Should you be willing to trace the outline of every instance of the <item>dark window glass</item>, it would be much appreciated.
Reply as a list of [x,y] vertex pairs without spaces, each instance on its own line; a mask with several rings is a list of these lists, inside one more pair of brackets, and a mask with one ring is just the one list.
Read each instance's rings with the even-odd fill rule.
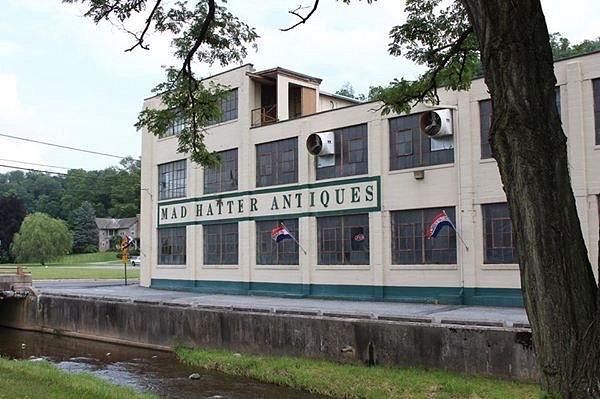
[[213,124],[225,122],[231,120],[237,119],[238,115],[238,88],[228,91],[221,100],[220,107],[221,114],[213,123]]
[[297,159],[298,147],[298,139],[296,137],[288,139],[265,143],[256,145],[256,186],[261,187],[282,184],[294,183],[298,181],[298,164]]
[[368,173],[368,147],[367,124],[354,126],[335,130],[335,134],[334,138],[335,144],[335,166],[316,168],[317,180],[322,179],[356,175]]
[[419,126],[420,114],[411,115],[389,119],[390,137],[390,170],[396,170],[424,166],[453,163],[454,161],[453,136],[448,136],[432,139],[425,135],[421,134]]
[[561,101],[560,86],[556,86],[555,89],[555,102],[556,106],[559,116],[560,119],[561,115]]
[[595,130],[595,144],[600,146],[600,79],[592,79],[593,91],[594,112]]
[[[256,222],[256,263],[260,265],[298,265],[299,259],[298,245],[291,239],[286,239],[276,243],[271,237],[271,231],[278,226],[279,221],[273,220],[271,221],[264,221]],[[281,221],[292,235],[298,240],[298,219],[289,219]]]
[[221,161],[217,167],[213,168],[204,168],[204,194],[220,192],[237,190],[238,186],[238,162],[237,158],[238,152],[237,148],[231,150],[223,151],[218,153]]
[[335,217],[323,217],[317,218],[318,240],[318,263],[322,265],[365,265],[369,264],[369,214],[360,214]]
[[492,116],[492,105],[491,100],[483,100],[479,102],[480,120],[480,128],[481,150],[481,159],[492,158],[492,153],[490,141],[489,142]]
[[186,263],[186,227],[178,227],[176,228],[167,228],[158,230],[158,265],[181,265]]
[[206,265],[233,264],[238,264],[238,222],[234,223],[209,225],[203,225],[204,236],[203,234],[204,263]]
[[159,170],[159,200],[164,200],[185,197],[186,193],[186,160],[179,161],[163,164],[158,166]]
[[516,251],[513,239],[512,223],[510,217],[508,207],[506,203],[497,203],[495,204],[488,204],[482,205],[483,216],[484,248],[485,253],[484,258],[484,263],[495,263],[500,264],[517,263]]
[[427,239],[425,233],[435,216],[444,209],[451,221],[455,224],[455,210],[453,206],[446,208],[434,208],[391,212],[392,264],[456,264],[457,260],[456,249],[456,233],[452,228],[445,226],[435,238]]

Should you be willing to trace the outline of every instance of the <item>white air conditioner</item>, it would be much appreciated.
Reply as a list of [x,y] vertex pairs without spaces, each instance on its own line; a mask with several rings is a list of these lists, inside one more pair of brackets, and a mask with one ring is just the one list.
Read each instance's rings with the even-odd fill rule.
[[335,134],[331,131],[326,132],[314,133],[307,137],[306,146],[309,153],[317,157],[317,168],[332,166],[335,166]]
[[335,139],[334,132],[329,131],[329,132],[314,133],[310,135],[307,139],[306,143],[307,149],[309,153],[316,156],[331,155],[335,155]]
[[432,110],[421,113],[420,120],[420,132],[430,137],[434,137],[449,136],[453,134],[452,113],[451,109],[442,109],[438,110]]

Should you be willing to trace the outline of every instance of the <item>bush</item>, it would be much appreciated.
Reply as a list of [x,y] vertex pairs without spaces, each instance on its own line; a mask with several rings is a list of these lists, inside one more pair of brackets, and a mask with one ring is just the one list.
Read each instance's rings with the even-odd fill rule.
[[98,252],[98,247],[97,245],[89,244],[83,248],[82,253],[94,253]]
[[42,213],[35,213],[26,217],[23,222],[18,233],[15,234],[11,248],[18,262],[40,262],[43,266],[47,262],[65,255],[68,253],[72,246],[72,236],[65,222],[61,220],[52,218],[46,214]]

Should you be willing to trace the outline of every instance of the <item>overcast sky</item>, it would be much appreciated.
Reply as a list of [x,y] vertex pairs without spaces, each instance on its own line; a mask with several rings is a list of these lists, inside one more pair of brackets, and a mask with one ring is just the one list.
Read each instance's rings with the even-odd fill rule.
[[[163,78],[162,65],[172,65],[167,37],[150,36],[151,50],[125,53],[124,49],[131,45],[131,37],[108,23],[96,25],[83,17],[81,9],[63,4],[58,0],[3,0],[0,16],[0,133],[14,135],[121,155],[140,156],[141,136],[133,127],[144,98],[149,96],[151,88]],[[322,90],[333,92],[349,81],[358,92],[366,92],[369,86],[387,83],[395,77],[415,77],[420,69],[408,61],[387,55],[388,33],[391,27],[404,21],[403,2],[396,0],[380,0],[370,5],[355,0],[348,6],[332,0],[321,2],[320,8],[310,21],[290,32],[278,31],[296,21],[286,12],[300,4],[312,4],[311,0],[229,0],[229,6],[249,24],[255,27],[259,36],[257,52],[252,51],[246,59],[260,69],[280,66],[322,78]],[[542,0],[550,32],[560,32],[574,42],[600,36],[600,2],[596,0]],[[76,168],[96,169],[114,165],[118,160],[20,142],[0,137],[0,165],[10,159]],[[219,72],[222,68],[201,66],[197,69],[206,75]]]

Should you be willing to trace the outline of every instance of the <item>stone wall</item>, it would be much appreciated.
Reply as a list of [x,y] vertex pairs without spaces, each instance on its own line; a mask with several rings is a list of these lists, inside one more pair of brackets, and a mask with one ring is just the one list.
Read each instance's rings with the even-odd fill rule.
[[174,306],[152,303],[43,295],[16,302],[6,302],[0,306],[0,325],[146,346],[169,347],[180,345],[195,347],[222,348],[233,351],[265,355],[284,355],[333,360],[337,362],[440,369],[472,375],[483,375],[515,380],[534,381],[539,377],[529,329],[435,324],[418,321],[357,319],[296,313],[284,314],[233,309]]

